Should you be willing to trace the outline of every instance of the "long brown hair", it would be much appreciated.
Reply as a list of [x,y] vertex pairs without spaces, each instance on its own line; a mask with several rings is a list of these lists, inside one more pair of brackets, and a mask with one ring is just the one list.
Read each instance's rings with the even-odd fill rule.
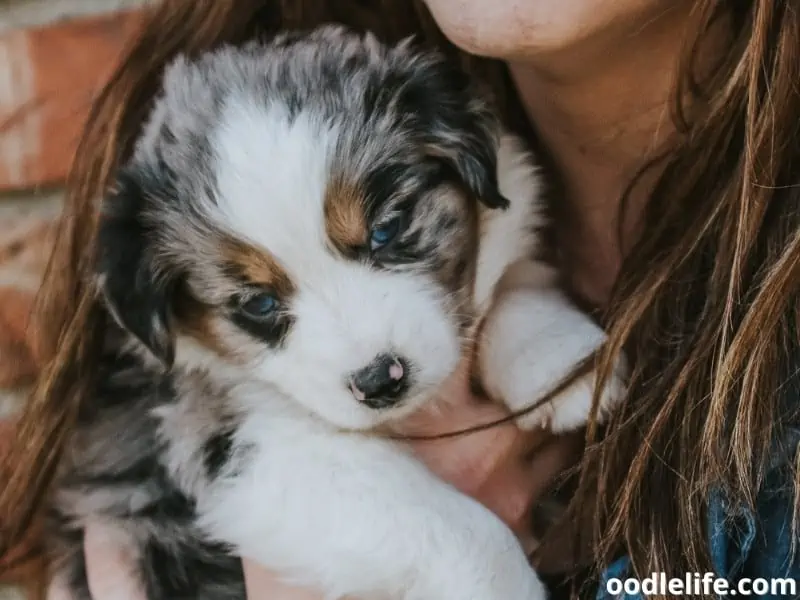
[[[643,236],[624,263],[607,318],[610,340],[600,364],[606,372],[616,351],[625,346],[635,359],[630,394],[602,432],[591,426],[572,511],[590,510],[597,525],[592,539],[597,565],[604,565],[623,549],[630,554],[636,573],[711,571],[703,520],[711,489],[727,491],[732,501],[752,506],[763,481],[773,443],[797,417],[779,394],[798,338],[796,311],[800,284],[800,193],[792,176],[800,173],[800,88],[800,15],[784,0],[698,0],[698,27],[688,38],[675,99],[676,144],[660,166],[662,172],[646,207]],[[283,29],[311,27],[325,21],[339,21],[394,41],[412,33],[456,59],[490,89],[510,128],[531,135],[504,64],[460,53],[442,36],[419,0],[168,0],[151,12],[138,39],[95,105],[77,154],[59,234],[41,296],[38,327],[47,364],[19,424],[8,482],[0,492],[3,552],[35,524],[84,391],[92,385],[92,365],[105,324],[86,281],[95,222],[95,200],[103,194],[115,166],[127,153],[156,90],[162,68],[177,53],[197,54],[223,42],[235,43]],[[696,64],[709,30],[724,15],[730,36],[722,60],[700,78]]]
[[[582,492],[597,491],[595,540],[596,558],[607,562],[621,546],[630,554],[636,574],[711,572],[705,516],[709,500],[721,492],[730,506],[754,509],[773,456],[782,453],[791,469],[796,464],[796,448],[781,447],[790,428],[797,427],[800,402],[788,385],[800,362],[797,313],[800,287],[800,87],[800,15],[791,4],[780,0],[698,1],[700,31],[687,44],[675,100],[675,121],[681,135],[648,202],[644,219],[646,231],[623,265],[608,317],[610,340],[607,357],[626,344],[636,361],[629,396],[611,419],[604,437],[592,440],[582,463]],[[728,36],[726,52],[708,75],[698,77],[707,32],[724,19]],[[796,541],[797,509],[794,526],[786,535]],[[794,469],[795,500],[800,479]]]

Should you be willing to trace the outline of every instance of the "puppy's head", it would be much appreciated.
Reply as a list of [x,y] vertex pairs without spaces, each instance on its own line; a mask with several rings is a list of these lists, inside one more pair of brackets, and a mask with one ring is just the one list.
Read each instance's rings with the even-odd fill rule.
[[195,62],[177,61],[166,73],[163,93],[129,163],[121,171],[115,190],[103,203],[98,241],[98,285],[109,311],[120,325],[164,364],[230,367],[254,380],[269,382],[318,415],[343,428],[368,428],[413,409],[457,364],[466,327],[470,324],[469,301],[476,254],[479,204],[501,209],[507,203],[498,190],[496,156],[498,125],[486,106],[471,94],[465,77],[440,58],[416,53],[406,44],[390,48],[338,28],[324,28],[309,34],[286,36],[267,45],[222,49]]

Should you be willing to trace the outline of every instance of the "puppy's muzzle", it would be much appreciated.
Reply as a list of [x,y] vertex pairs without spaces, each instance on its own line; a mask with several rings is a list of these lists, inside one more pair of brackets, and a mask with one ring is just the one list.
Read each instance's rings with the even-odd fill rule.
[[382,409],[391,407],[399,403],[408,390],[410,379],[408,365],[406,361],[397,356],[389,354],[380,354],[365,367],[353,373],[349,380],[349,387],[354,397],[360,402],[373,409]]

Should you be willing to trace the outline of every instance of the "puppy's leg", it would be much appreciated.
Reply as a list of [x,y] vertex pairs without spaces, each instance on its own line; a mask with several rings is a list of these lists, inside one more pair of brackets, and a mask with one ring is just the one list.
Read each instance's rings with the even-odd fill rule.
[[238,467],[236,475],[213,482],[199,503],[201,521],[215,538],[231,543],[242,555],[285,575],[288,581],[324,590],[327,598],[389,598],[396,600],[538,600],[545,597],[544,589],[511,531],[491,511],[442,482],[398,446],[384,440],[331,432],[301,419],[250,419],[239,435],[239,441],[252,446],[246,465]]
[[[603,344],[606,338],[604,331],[586,315],[577,309],[557,286],[555,270],[546,265],[533,261],[522,261],[512,265],[498,284],[495,294],[495,301],[486,317],[478,352],[478,368],[483,384],[490,395],[503,401],[515,412],[529,407],[553,389],[580,362]],[[586,423],[590,410],[597,373],[593,371],[583,376],[557,397],[520,418],[519,423],[523,428],[547,427],[556,432],[575,429]],[[626,365],[624,357],[619,357],[613,374],[601,395],[600,419],[625,392]]]

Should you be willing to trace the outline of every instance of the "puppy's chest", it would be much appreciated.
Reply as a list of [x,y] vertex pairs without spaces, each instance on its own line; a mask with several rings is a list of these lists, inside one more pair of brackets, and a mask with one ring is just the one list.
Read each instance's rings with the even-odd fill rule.
[[157,425],[157,436],[161,444],[160,461],[178,487],[193,498],[201,498],[207,491],[208,487],[221,478],[236,476],[245,468],[247,460],[253,449],[240,435],[242,428],[246,423],[248,411],[242,406],[241,400],[243,384],[231,382],[229,378],[212,376],[208,371],[196,370],[176,373],[173,379],[175,394],[172,402],[160,405],[153,412]]

